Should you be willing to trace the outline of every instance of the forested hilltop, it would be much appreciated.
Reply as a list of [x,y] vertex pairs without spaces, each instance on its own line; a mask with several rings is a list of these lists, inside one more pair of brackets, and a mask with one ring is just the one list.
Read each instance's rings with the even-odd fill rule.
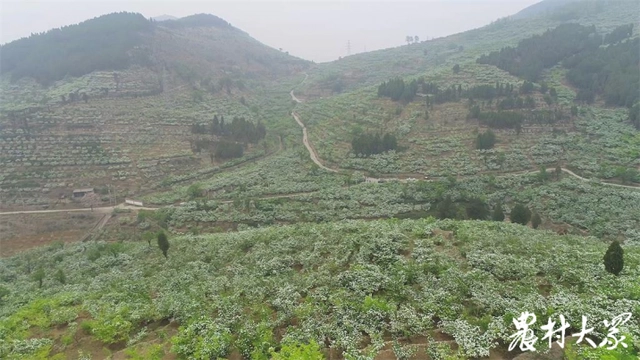
[[[154,23],[139,14],[122,12],[106,15],[74,25],[67,26],[11,42],[0,47],[1,74],[9,74],[14,81],[24,77],[31,77],[43,84],[47,85],[66,76],[76,77],[100,70],[122,70],[133,64],[148,65],[150,61],[148,46],[146,52],[141,47],[148,43],[148,37],[154,30]],[[135,54],[129,53],[136,48]]]
[[103,70],[122,70],[134,65],[157,69],[177,61],[184,67],[189,67],[191,60],[182,58],[176,48],[169,58],[164,54],[159,54],[154,40],[164,35],[168,30],[176,35],[181,34],[189,35],[194,41],[201,35],[193,33],[194,29],[214,29],[238,40],[247,42],[250,49],[244,50],[253,56],[261,64],[274,69],[284,64],[276,64],[276,60],[282,62],[295,60],[266,47],[256,48],[257,42],[251,42],[247,34],[235,28],[221,18],[208,14],[198,14],[175,20],[157,22],[136,13],[121,12],[105,15],[73,25],[51,30],[11,42],[0,47],[1,74],[9,75],[13,81],[26,77],[32,78],[44,85],[49,85],[66,77],[76,77]]

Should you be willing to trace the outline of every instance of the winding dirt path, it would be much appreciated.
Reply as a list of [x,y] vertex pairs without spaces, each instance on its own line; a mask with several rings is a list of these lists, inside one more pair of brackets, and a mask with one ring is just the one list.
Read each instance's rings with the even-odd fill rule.
[[[338,173],[341,171],[350,171],[347,169],[340,169],[327,167],[322,162],[315,149],[309,141],[307,128],[301,120],[299,115],[294,110],[291,114],[303,131],[303,143],[309,153],[311,160],[322,169],[334,173]],[[629,189],[640,190],[640,186],[625,185],[612,183],[584,178],[565,168],[561,168],[562,172],[566,173],[575,178],[585,182],[590,182],[610,186]],[[366,181],[372,182],[387,181],[398,181],[403,182],[421,180],[425,180],[420,178],[413,178],[383,177],[379,178],[367,177]],[[523,171],[519,171],[502,173],[497,176],[520,175],[529,174],[538,172],[540,170],[525,170]],[[293,101],[299,104],[303,102],[295,96],[294,89],[292,89],[290,95]],[[308,75],[305,72],[305,78],[298,86],[302,84],[307,79]],[[555,171],[555,168],[547,168],[546,171],[551,172]],[[431,178],[430,182],[437,178]]]

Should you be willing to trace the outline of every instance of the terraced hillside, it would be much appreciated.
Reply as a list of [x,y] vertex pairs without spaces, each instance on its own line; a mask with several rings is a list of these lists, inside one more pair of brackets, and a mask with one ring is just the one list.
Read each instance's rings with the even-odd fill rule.
[[[332,167],[364,171],[370,174],[413,174],[419,176],[471,175],[481,173],[519,171],[561,165],[585,177],[625,182],[638,182],[640,136],[637,131],[640,105],[630,109],[637,100],[638,74],[638,18],[631,15],[640,11],[637,3],[618,1],[600,7],[591,2],[571,3],[556,14],[571,14],[569,25],[564,17],[551,15],[504,20],[483,28],[445,38],[347,58],[309,70],[309,78],[296,91],[296,96],[304,101],[295,109],[308,129],[309,139],[318,155]],[[589,66],[585,60],[609,52],[607,58],[628,61],[626,70],[621,70],[622,83],[611,83],[607,88],[627,89],[623,100],[604,90],[585,90],[596,85],[589,83],[587,76],[578,74]],[[497,66],[484,56],[503,48],[532,47],[534,42],[542,42],[543,49],[521,55],[536,68],[536,78],[532,79],[504,66]],[[354,138],[367,134],[393,134],[398,142],[396,150],[365,156],[353,149]],[[578,48],[554,59],[542,59],[544,52],[553,53],[551,38],[559,44],[564,33],[575,44],[590,38],[599,39],[603,45],[597,50]],[[380,94],[380,85],[399,77],[403,78],[405,87],[415,86],[409,98],[391,98]],[[480,149],[477,143],[479,134],[486,134],[490,129],[495,135],[495,143]],[[629,25],[633,30],[614,44],[607,41]],[[504,115],[517,118],[518,125],[498,123],[496,119]],[[612,54],[625,47],[632,58]],[[539,70],[533,61],[548,61]]]
[[[143,242],[78,244],[46,247],[6,259],[0,266],[3,300],[0,312],[0,354],[5,358],[154,358],[267,358],[281,356],[288,359],[298,358],[290,353],[300,346],[316,358],[350,359],[427,358],[514,358],[520,351],[506,351],[514,328],[511,320],[526,310],[537,315],[540,323],[563,314],[571,325],[568,333],[580,331],[581,316],[586,314],[595,331],[589,335],[597,342],[607,334],[601,322],[628,311],[636,319],[640,310],[638,282],[640,255],[635,247],[625,249],[625,270],[617,277],[605,272],[601,260],[607,245],[592,237],[559,236],[513,224],[425,219],[417,221],[351,221],[318,225],[308,224],[243,231],[230,234],[172,237],[166,260],[158,249]],[[595,359],[605,355],[624,359],[636,357],[640,332],[636,320],[621,327],[628,348],[619,347],[614,351],[574,345],[575,338],[563,349],[566,356]],[[542,351],[548,347],[547,341],[538,341],[535,347]],[[44,278],[34,277],[41,268],[46,272]],[[544,333],[534,326],[536,337]]]
[[[110,14],[79,24],[13,42],[2,47],[3,75],[0,83],[3,100],[0,109],[0,199],[3,207],[64,204],[74,188],[94,187],[105,198],[110,191],[121,197],[149,192],[171,177],[197,171],[204,167],[219,166],[226,161],[212,156],[223,136],[193,134],[192,126],[211,123],[215,114],[230,123],[237,117],[256,123],[273,121],[271,110],[262,107],[267,86],[276,78],[286,76],[308,66],[306,62],[265,46],[220,19],[210,15],[197,15],[173,21],[153,22],[135,14]],[[262,144],[245,144],[244,155],[234,163],[272,153],[280,147],[278,134],[269,133]],[[87,45],[84,52],[74,50],[94,41],[103,43],[105,55],[114,57],[112,62],[102,63],[95,60],[96,50]],[[45,45],[50,42],[69,47],[67,61],[59,58],[60,54]],[[115,43],[110,37],[127,39]],[[23,62],[16,61],[17,55],[25,57]]]
[[[155,23],[135,14],[114,14],[0,48],[11,66],[2,68],[0,122],[0,359],[333,359],[405,360],[638,359],[640,348],[640,97],[638,1],[547,0],[513,17],[465,33],[314,65],[266,47],[218,17],[201,15]],[[516,320],[524,311],[535,315],[536,354],[511,348]],[[565,347],[550,346],[542,327],[547,319],[558,322],[562,314],[568,323]],[[622,314],[630,317],[615,334],[627,345],[608,350],[609,321]],[[52,46],[63,32],[77,36],[67,49],[68,64]],[[572,336],[586,327],[598,348]],[[73,199],[72,190],[93,187],[96,193]],[[84,52],[74,53],[88,38],[97,41]],[[125,198],[140,200],[145,206],[122,206]],[[610,260],[608,248],[620,256]]]

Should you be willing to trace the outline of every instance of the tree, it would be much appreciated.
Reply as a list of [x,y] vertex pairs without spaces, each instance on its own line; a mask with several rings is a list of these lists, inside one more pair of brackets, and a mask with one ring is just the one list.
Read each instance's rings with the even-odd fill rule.
[[34,272],[33,277],[34,281],[37,281],[39,285],[39,288],[43,287],[42,286],[43,281],[45,277],[45,272],[43,268],[41,267],[40,267]]
[[502,207],[501,203],[498,203],[495,207],[492,216],[492,220],[501,222],[504,221],[505,217]]
[[639,171],[634,168],[627,168],[629,169],[624,169],[620,174],[619,176],[623,184],[625,184],[635,182],[640,179],[638,176],[638,172]]
[[537,229],[542,222],[541,218],[537,212],[534,212],[532,218],[531,223],[532,221],[532,227],[535,229]]
[[408,45],[412,43],[414,40],[413,36],[406,36],[405,41],[406,41]]
[[469,202],[466,208],[466,211],[468,218],[478,220],[485,220],[488,218],[490,213],[486,203],[478,198],[472,198]]
[[460,72],[460,68],[459,64],[455,64],[453,67],[453,70],[454,74],[458,74]]
[[193,184],[189,186],[187,190],[187,194],[189,197],[189,198],[193,200],[194,199],[202,196],[202,193],[203,191],[200,185],[198,184]]
[[414,42],[417,43],[419,42],[419,36],[415,35],[417,36],[414,36]]
[[529,221],[531,217],[531,214],[528,208],[520,204],[516,204],[518,205],[515,205],[510,214],[510,218],[512,223],[517,223],[522,225],[526,225]]
[[89,96],[85,93],[83,93],[82,96],[83,101],[86,103],[88,102],[89,98]]
[[457,216],[457,209],[456,205],[452,201],[450,196],[447,196],[444,200],[439,203],[437,209],[437,217],[440,219],[455,219]]
[[520,93],[525,94],[529,94],[534,90],[534,86],[532,82],[528,81],[524,81],[520,89]]
[[476,143],[476,148],[479,149],[490,149],[494,147],[496,140],[495,134],[490,130],[487,130],[487,131],[483,133],[479,133],[477,136]]
[[149,246],[151,246],[151,240],[157,236],[151,231],[146,231],[146,232],[142,234],[142,239],[147,241]]
[[546,167],[542,165],[540,166],[540,170],[537,176],[539,181],[542,183],[546,183],[549,178],[549,175],[546,170]]
[[634,105],[629,111],[629,119],[634,127],[639,130],[640,130],[640,102],[638,102],[634,104]]
[[543,81],[540,85],[540,93],[545,94],[548,90],[548,85],[544,82]]
[[623,269],[624,265],[624,252],[618,241],[613,241],[607,250],[603,258],[606,271],[613,274],[617,276]]
[[170,246],[166,234],[162,231],[160,231],[157,236],[157,242],[160,249],[165,257],[166,259],[167,257],[167,253]]
[[65,284],[66,282],[66,276],[61,268],[59,268],[55,274],[54,277],[56,280],[62,284]]
[[571,115],[573,116],[577,116],[578,114],[578,107],[576,105],[572,105],[571,108]]

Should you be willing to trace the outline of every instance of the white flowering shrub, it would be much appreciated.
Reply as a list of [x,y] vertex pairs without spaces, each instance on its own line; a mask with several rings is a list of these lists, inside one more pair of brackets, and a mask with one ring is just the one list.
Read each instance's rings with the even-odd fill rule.
[[201,318],[192,322],[186,326],[181,327],[179,333],[172,341],[173,344],[172,351],[183,357],[192,359],[205,360],[221,358],[228,354],[232,338],[231,333],[228,329],[220,326],[211,320],[205,318]]

